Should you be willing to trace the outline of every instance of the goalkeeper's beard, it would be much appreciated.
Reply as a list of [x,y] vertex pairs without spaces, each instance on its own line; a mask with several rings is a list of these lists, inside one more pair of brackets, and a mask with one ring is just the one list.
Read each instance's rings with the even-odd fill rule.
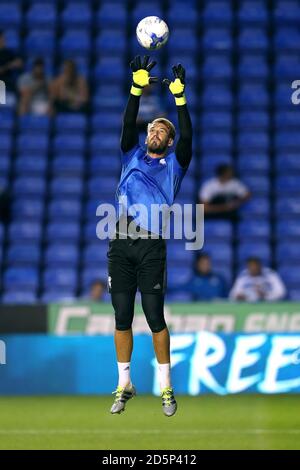
[[165,153],[167,149],[167,144],[163,142],[161,142],[157,144],[153,143],[147,145],[147,151],[158,155],[161,155]]

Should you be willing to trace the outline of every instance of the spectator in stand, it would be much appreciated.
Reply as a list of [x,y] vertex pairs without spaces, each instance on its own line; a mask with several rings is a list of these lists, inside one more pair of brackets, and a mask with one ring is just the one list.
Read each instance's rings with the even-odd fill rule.
[[137,124],[139,132],[147,132],[148,123],[154,120],[153,119],[160,117],[166,117],[166,114],[162,107],[161,102],[158,95],[153,93],[151,86],[146,86],[143,90],[143,96],[140,103],[139,111],[137,119]]
[[247,260],[247,267],[237,278],[233,286],[229,296],[231,300],[248,302],[271,301],[278,301],[284,299],[286,295],[286,289],[279,275],[274,271],[268,268],[262,266],[260,259],[252,257]]
[[49,81],[45,75],[44,63],[43,59],[36,59],[32,66],[32,70],[20,76],[18,82],[18,88],[20,97],[19,106],[19,114],[22,115],[29,113],[39,115],[44,115],[49,113]]
[[96,279],[91,285],[89,295],[88,297],[90,301],[96,302],[103,301],[106,288],[105,289],[105,285],[103,281]]
[[87,82],[85,78],[78,74],[77,67],[73,60],[66,60],[63,65],[63,71],[57,78],[52,81],[51,88],[51,97],[54,111],[59,112],[88,112],[89,91]]
[[216,177],[210,179],[203,184],[200,190],[199,195],[200,203],[204,204],[205,218],[222,218],[235,220],[238,215],[238,210],[250,197],[250,193],[246,186],[237,178],[235,176],[232,166],[227,164],[221,164],[216,169]]
[[12,106],[16,103],[16,83],[18,71],[19,73],[22,68],[23,64],[22,59],[21,59],[16,52],[6,46],[5,36],[4,32],[0,29],[0,80],[4,82],[6,87],[6,99],[7,105]]
[[197,257],[195,264],[195,274],[185,285],[179,285],[174,289],[187,292],[191,294],[193,301],[208,301],[220,299],[227,297],[228,292],[226,283],[222,276],[214,271],[213,272],[211,259],[209,255],[205,253],[200,253]]

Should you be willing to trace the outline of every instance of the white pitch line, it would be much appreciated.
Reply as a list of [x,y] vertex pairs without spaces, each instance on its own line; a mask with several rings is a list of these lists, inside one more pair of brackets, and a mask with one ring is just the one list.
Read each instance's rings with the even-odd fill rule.
[[284,429],[280,430],[264,429],[230,429],[186,430],[187,429],[179,430],[158,430],[160,429],[148,430],[143,429],[133,430],[125,429],[127,430],[81,429],[27,429],[29,430],[21,429],[7,429],[9,430],[0,429],[0,435],[21,434],[21,435],[57,434],[97,434],[95,435],[119,434],[162,434],[190,435],[221,434],[262,434],[275,434],[279,435],[284,434],[300,434],[300,429]]

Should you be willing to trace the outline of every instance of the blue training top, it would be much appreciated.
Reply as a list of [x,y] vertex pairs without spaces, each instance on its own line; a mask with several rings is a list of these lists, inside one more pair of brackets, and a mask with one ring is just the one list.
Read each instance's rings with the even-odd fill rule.
[[[166,204],[168,207],[172,205],[179,190],[182,180],[188,168],[182,168],[178,162],[174,152],[162,158],[153,158],[148,155],[146,149],[137,144],[129,151],[125,153],[122,152],[122,170],[119,184],[116,193],[118,220],[123,213],[132,216],[136,224],[144,229],[156,234],[162,235],[162,225],[161,218],[154,218],[151,222],[151,207],[153,204],[158,205]],[[147,213],[142,210],[138,211],[136,207],[132,207],[137,204],[143,204],[147,209]]]

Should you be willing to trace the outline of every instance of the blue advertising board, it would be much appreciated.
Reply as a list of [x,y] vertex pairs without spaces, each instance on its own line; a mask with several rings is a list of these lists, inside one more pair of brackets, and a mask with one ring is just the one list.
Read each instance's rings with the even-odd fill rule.
[[[217,334],[203,331],[196,334],[185,334],[171,335],[172,380],[176,393],[183,394],[198,395],[204,393],[214,393],[222,395],[236,393],[300,393],[300,334]],[[0,395],[51,394],[109,394],[117,387],[117,371],[113,336],[76,336],[60,337],[48,335],[9,335],[1,337],[0,382]],[[159,393],[156,363],[154,356],[151,335],[136,335],[132,363],[132,378],[139,393]]]

